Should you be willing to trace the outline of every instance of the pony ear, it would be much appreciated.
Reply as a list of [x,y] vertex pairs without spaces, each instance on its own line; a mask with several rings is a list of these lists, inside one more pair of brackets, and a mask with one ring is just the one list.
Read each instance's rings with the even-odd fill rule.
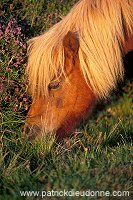
[[65,35],[65,36],[63,40],[63,44],[64,50],[67,55],[70,55],[70,53],[72,57],[73,56],[77,54],[78,52],[79,46],[79,42],[74,33],[70,31]]

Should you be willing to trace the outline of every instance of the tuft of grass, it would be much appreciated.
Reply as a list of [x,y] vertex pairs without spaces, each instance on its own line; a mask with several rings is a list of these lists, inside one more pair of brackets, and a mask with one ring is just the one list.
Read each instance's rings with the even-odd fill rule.
[[[54,145],[55,141],[55,134],[54,136],[52,132],[52,134],[50,133],[51,134],[42,133],[42,136],[38,138],[36,138],[33,142],[32,140],[32,145],[30,147],[29,151],[31,151],[33,155],[39,159],[40,157],[45,156],[50,153],[53,145]],[[35,152],[35,156],[34,154]]]

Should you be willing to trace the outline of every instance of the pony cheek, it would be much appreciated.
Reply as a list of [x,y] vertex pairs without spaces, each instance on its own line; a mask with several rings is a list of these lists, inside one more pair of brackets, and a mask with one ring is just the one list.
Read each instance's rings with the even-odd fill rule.
[[[56,132],[56,136],[57,140],[59,140],[67,136],[71,133],[73,133],[73,132],[75,128],[81,121],[82,120],[88,118],[91,113],[92,110],[95,104],[95,99],[93,99],[93,103],[92,101],[88,107],[88,104],[87,104],[83,106],[76,105],[78,106],[72,109],[74,110],[72,110],[67,112],[66,116],[64,118],[64,122],[63,120]],[[75,111],[77,110],[78,112]]]
[[[67,136],[71,133],[73,133],[73,131],[78,124],[83,120],[87,119],[90,115],[92,111],[95,106],[96,102],[96,98],[95,96],[91,96],[85,99],[84,97],[84,103],[83,100],[80,96],[79,100],[77,97],[77,102],[75,105],[74,103],[76,100],[71,102],[71,105],[74,105],[72,106],[66,106],[66,111],[64,112],[64,116],[61,117],[62,121],[60,121],[60,125],[56,132],[56,136],[57,140],[63,139],[62,138]],[[68,103],[70,104],[70,102]]]

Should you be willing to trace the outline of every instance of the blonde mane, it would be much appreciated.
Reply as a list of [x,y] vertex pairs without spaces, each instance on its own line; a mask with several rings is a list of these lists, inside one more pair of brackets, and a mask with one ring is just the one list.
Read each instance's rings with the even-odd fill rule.
[[79,53],[80,67],[86,81],[91,87],[94,92],[98,98],[106,97],[112,89],[116,87],[117,81],[123,78],[123,72],[122,53],[123,46],[125,39],[125,32],[133,33],[133,0],[80,0],[71,10],[66,17],[58,23],[53,26],[50,30],[39,36],[29,40],[28,56],[29,56],[28,62],[27,71],[29,78],[29,84],[31,93],[33,98],[42,95],[46,95],[48,91],[48,86],[52,79],[59,76],[64,73],[64,58],[63,39],[68,31],[73,31],[78,38],[80,44]]

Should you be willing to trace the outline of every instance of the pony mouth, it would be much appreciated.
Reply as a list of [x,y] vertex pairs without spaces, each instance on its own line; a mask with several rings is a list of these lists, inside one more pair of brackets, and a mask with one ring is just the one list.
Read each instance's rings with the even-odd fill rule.
[[56,136],[56,134],[57,130],[53,129],[49,130],[51,129],[47,129],[43,127],[40,127],[36,125],[30,125],[30,126],[26,124],[24,128],[24,136],[28,139],[26,140],[31,141],[37,138],[42,138],[49,135],[49,136],[54,135],[52,136]]

